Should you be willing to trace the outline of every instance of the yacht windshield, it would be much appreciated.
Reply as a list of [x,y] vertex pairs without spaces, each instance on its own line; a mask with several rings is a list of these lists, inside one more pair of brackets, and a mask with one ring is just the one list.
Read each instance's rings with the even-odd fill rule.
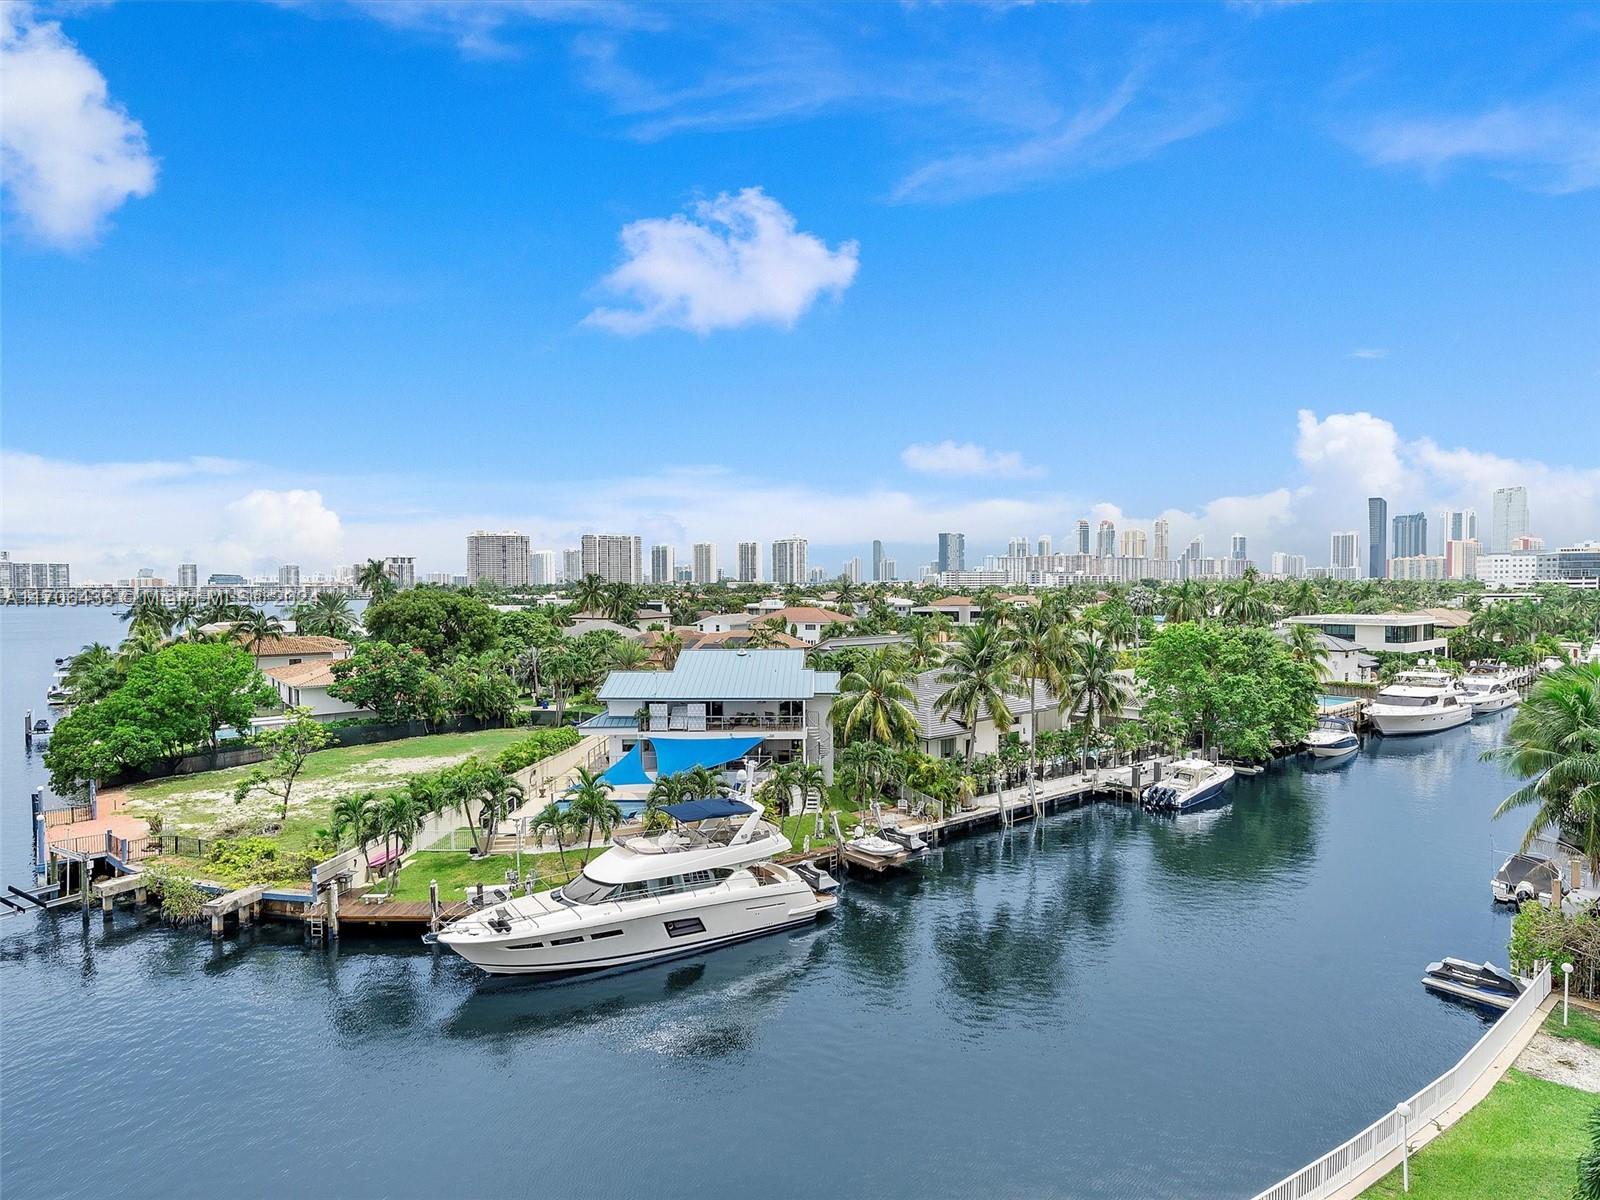
[[602,884],[583,873],[561,888],[561,898],[571,903],[591,905],[600,903],[610,898],[616,890],[615,885]]
[[1380,697],[1380,703],[1389,706],[1423,707],[1432,705],[1436,697],[1426,696],[1419,696],[1386,694]]

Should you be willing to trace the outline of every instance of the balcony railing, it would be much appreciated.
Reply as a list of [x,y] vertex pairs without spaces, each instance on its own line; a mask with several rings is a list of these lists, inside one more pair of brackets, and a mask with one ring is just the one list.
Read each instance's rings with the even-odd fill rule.
[[640,716],[640,733],[668,732],[792,730],[801,732],[806,726],[802,715],[782,715],[774,713],[752,713],[715,716],[675,712],[664,715],[646,713]]

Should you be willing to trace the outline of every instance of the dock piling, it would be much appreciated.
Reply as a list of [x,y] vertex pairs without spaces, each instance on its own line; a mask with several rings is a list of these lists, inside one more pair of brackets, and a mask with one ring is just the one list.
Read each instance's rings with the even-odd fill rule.
[[438,884],[436,879],[431,879],[429,885],[430,931],[434,932],[438,931],[440,921],[439,916],[440,912]]

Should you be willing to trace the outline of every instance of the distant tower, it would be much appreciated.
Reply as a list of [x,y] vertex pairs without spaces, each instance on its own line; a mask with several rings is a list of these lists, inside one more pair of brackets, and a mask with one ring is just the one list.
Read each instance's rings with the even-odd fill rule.
[[1082,555],[1088,555],[1091,549],[1090,540],[1090,525],[1088,519],[1079,519],[1076,524],[1077,539],[1078,547],[1077,552]]
[[1497,489],[1493,494],[1492,520],[1490,539],[1490,553],[1505,553],[1511,550],[1516,539],[1526,536],[1530,531],[1526,488],[1521,485]]
[[964,534],[955,532],[941,532],[938,536],[938,569],[940,573],[965,570]]
[[1157,560],[1165,561],[1170,559],[1170,542],[1168,522],[1163,518],[1157,518],[1153,525],[1153,552],[1152,557]]
[[1248,559],[1246,535],[1237,533],[1231,536],[1231,557],[1237,561],[1242,561]]
[[1387,574],[1388,542],[1388,508],[1386,499],[1372,496],[1368,501],[1369,524],[1368,533],[1368,557],[1367,574],[1369,578],[1384,578]]
[[883,541],[875,539],[872,543],[872,581],[877,582],[885,578],[883,573],[884,551]]

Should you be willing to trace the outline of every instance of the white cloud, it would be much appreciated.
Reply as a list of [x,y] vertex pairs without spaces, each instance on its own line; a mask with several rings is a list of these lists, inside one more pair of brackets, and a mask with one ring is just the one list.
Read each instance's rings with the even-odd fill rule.
[[985,476],[1011,478],[1033,477],[1043,474],[1042,469],[1027,465],[1019,452],[990,450],[971,442],[958,443],[948,439],[937,443],[918,443],[906,446],[901,455],[902,463],[910,470],[921,473],[950,476]]
[[1365,360],[1380,360],[1387,357],[1388,351],[1381,348],[1357,348],[1350,351],[1349,357]]
[[1591,105],[1553,103],[1507,104],[1473,115],[1440,117],[1388,117],[1379,121],[1353,139],[1357,149],[1373,164],[1416,167],[1435,180],[1456,164],[1479,161],[1497,176],[1533,190],[1555,194],[1571,193],[1600,186],[1600,113]]
[[34,239],[58,248],[74,248],[93,242],[108,216],[129,199],[149,195],[155,188],[157,165],[149,152],[143,127],[110,98],[105,77],[63,33],[58,22],[37,20],[30,4],[0,3],[0,76],[4,77],[4,120],[0,124],[0,169],[10,209]]
[[297,562],[301,557],[314,562],[331,562],[342,547],[343,535],[339,516],[324,505],[320,491],[301,489],[278,491],[258,487],[225,507],[225,539],[220,550],[228,557],[255,562],[270,558]]
[[1336,413],[1319,420],[1313,411],[1301,409],[1297,414],[1298,428],[1296,456],[1314,482],[1329,484],[1353,483],[1367,494],[1386,495],[1398,489],[1404,473],[1399,454],[1399,437],[1392,423],[1366,412]]
[[753,324],[769,324],[789,328],[824,294],[838,295],[852,284],[858,268],[858,246],[853,240],[831,249],[818,236],[797,231],[795,217],[760,188],[747,188],[734,195],[725,194],[694,204],[692,214],[632,221],[620,232],[625,261],[605,278],[602,287],[633,302],[629,308],[597,307],[585,322],[625,335],[663,328],[679,328],[701,334]]

